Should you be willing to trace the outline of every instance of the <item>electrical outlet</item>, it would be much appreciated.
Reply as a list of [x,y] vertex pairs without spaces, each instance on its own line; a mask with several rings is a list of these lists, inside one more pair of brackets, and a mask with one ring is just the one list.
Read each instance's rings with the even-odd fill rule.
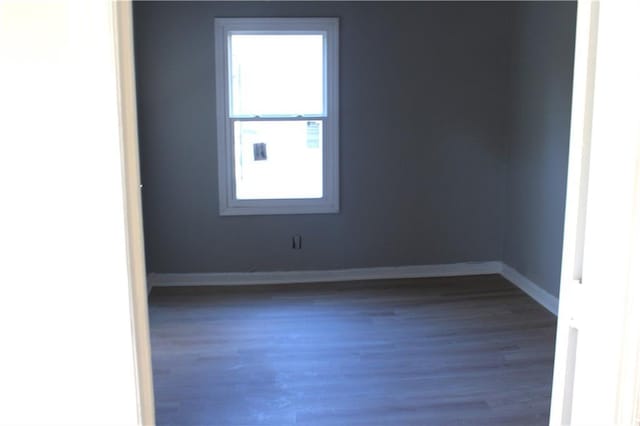
[[292,238],[292,249],[298,249],[298,250],[302,248],[302,239],[301,235],[294,235]]

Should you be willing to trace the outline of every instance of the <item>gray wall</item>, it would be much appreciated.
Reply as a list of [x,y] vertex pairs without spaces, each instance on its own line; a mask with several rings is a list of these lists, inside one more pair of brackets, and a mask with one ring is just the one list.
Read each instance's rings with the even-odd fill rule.
[[[134,3],[135,37],[146,249],[149,272],[195,272],[322,269],[499,260],[505,209],[507,114],[510,103],[510,56],[513,9],[507,4],[453,3],[297,3],[289,2],[185,3]],[[218,216],[213,31],[213,18],[227,16],[336,16],[340,18],[340,136],[341,210],[339,214],[236,217]],[[296,251],[289,248],[292,234],[303,234],[303,250]]]
[[552,294],[558,295],[559,290],[569,138],[576,9],[575,3],[547,2],[532,4],[519,3],[514,16],[513,75],[512,79],[511,136],[508,146],[506,210],[503,250],[503,260]]

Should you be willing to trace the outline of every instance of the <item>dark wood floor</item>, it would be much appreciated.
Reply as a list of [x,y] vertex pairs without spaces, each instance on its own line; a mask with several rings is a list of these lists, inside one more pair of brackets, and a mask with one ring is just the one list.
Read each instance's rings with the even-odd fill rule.
[[159,425],[433,425],[539,425],[548,424],[556,318],[498,275],[474,277],[224,288],[155,288],[149,297],[157,421]]

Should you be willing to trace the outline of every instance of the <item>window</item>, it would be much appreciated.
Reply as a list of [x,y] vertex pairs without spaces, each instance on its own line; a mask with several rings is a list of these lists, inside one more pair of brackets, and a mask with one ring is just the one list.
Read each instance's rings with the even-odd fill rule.
[[220,215],[335,213],[339,210],[338,158],[338,21],[334,18],[224,18],[215,20],[215,55]]

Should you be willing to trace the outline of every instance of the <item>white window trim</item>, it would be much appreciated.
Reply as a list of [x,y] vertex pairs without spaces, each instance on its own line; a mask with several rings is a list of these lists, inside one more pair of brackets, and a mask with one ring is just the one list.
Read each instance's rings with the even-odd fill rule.
[[[337,18],[216,18],[215,23],[215,61],[218,171],[219,207],[220,215],[258,215],[334,213],[339,212],[339,104],[338,100],[339,54],[338,49],[339,31]],[[227,35],[231,32],[258,33],[281,32],[326,32],[325,57],[326,68],[325,83],[325,116],[321,118],[324,122],[323,135],[323,197],[316,199],[290,199],[238,200],[235,196],[235,179],[232,131],[232,121],[229,110],[228,61],[228,50]],[[312,117],[282,117],[287,120],[310,119]]]

